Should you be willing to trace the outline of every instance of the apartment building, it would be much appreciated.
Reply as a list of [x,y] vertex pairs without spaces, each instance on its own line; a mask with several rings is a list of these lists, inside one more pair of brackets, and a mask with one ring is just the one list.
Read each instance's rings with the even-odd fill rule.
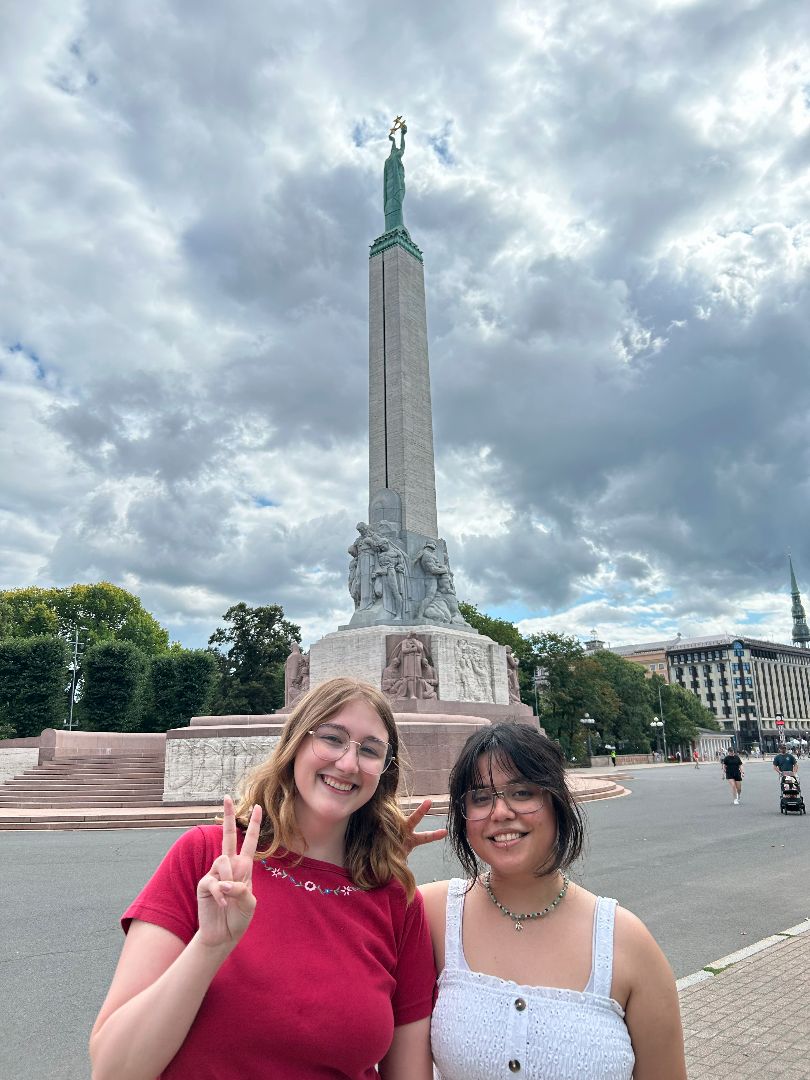
[[810,649],[744,637],[716,636],[703,638],[681,639],[667,648],[666,653],[669,680],[696,694],[741,748],[746,749],[758,743],[767,751],[773,750],[781,737],[801,743],[810,740]]

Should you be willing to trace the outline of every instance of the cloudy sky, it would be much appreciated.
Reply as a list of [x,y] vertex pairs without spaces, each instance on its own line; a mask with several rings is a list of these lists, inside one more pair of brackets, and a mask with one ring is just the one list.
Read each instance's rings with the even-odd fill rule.
[[0,588],[108,580],[133,590],[183,645],[203,645],[231,603],[280,603],[310,643],[349,616],[346,551],[367,501],[367,251],[383,227],[381,185],[390,119],[401,112],[408,120],[405,221],[425,256],[440,529],[448,544],[459,596],[530,631],[553,629],[586,637],[593,626],[612,644],[730,630],[789,641],[788,549],[810,603],[810,10],[804,0],[613,0],[338,2],[212,0],[9,0],[0,20]]

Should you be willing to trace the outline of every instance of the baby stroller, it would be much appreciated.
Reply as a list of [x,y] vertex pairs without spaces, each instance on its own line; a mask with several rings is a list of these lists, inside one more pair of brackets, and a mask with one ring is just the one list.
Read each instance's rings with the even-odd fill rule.
[[780,813],[785,814],[792,812],[806,814],[805,805],[798,777],[790,773],[786,773],[781,776],[780,783],[781,792],[780,803]]

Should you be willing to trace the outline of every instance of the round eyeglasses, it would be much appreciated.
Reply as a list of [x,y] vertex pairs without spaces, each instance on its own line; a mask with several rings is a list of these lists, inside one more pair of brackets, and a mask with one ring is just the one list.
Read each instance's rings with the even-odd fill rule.
[[382,775],[393,760],[393,752],[389,743],[374,737],[368,737],[361,741],[351,739],[346,730],[336,725],[324,724],[308,733],[312,739],[312,747],[316,756],[326,762],[335,763],[347,753],[352,745],[357,747],[357,760],[360,770],[370,775]]
[[492,814],[497,798],[501,798],[509,809],[516,814],[529,814],[539,811],[545,803],[545,789],[532,782],[515,781],[504,785],[503,790],[497,791],[491,788],[476,788],[466,791],[461,804],[461,812],[467,821],[485,820]]

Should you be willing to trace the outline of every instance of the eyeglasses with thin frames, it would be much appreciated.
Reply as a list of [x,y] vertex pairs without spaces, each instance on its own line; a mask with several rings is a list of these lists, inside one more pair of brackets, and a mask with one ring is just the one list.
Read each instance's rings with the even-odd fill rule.
[[382,775],[390,765],[394,758],[390,744],[372,736],[361,741],[351,739],[346,731],[335,725],[325,724],[308,732],[312,739],[313,752],[322,760],[332,763],[337,761],[347,753],[353,744],[357,747],[357,762],[361,771],[373,775]]
[[495,807],[496,799],[501,798],[512,813],[519,814],[529,814],[537,812],[542,809],[545,803],[545,789],[536,783],[525,781],[515,781],[504,785],[503,790],[499,791],[492,788],[475,788],[467,791],[461,803],[461,812],[467,821],[483,820],[491,815]]

